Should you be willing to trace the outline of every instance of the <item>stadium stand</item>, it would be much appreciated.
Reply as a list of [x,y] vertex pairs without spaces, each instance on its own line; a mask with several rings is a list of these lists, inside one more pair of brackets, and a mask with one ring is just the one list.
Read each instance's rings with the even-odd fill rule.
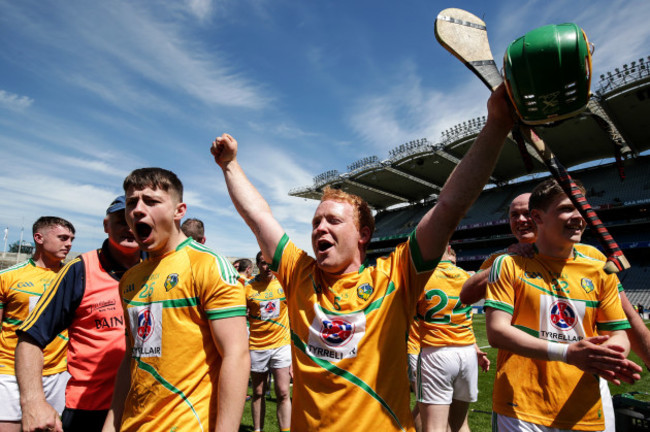
[[[586,187],[588,200],[626,255],[633,267],[619,275],[632,302],[650,305],[650,291],[646,285],[650,269],[650,139],[650,56],[601,75],[598,88],[584,113],[561,123],[539,128],[539,133],[574,177],[580,179]],[[485,117],[468,120],[445,130],[435,142],[423,138],[398,145],[384,161],[376,156],[365,157],[347,167],[349,172],[328,171],[316,177],[313,185],[292,190],[289,195],[319,200],[323,186],[328,185],[362,196],[376,211],[376,230],[368,250],[368,257],[372,259],[388,253],[411,232],[435,199],[445,180],[470,146],[485,122]],[[533,161],[533,170],[527,173],[516,143],[509,137],[501,154],[490,183],[462,221],[452,239],[461,267],[474,271],[492,251],[503,249],[514,242],[507,220],[508,205],[515,196],[528,191],[548,175],[542,163],[532,149],[528,149]],[[595,238],[588,230],[583,237],[583,242],[598,245]]]

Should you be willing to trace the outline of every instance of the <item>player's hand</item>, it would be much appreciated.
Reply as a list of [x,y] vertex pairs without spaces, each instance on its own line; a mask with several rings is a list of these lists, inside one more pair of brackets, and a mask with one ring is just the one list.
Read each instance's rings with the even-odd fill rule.
[[220,137],[216,138],[213,142],[210,150],[217,164],[223,168],[229,162],[233,161],[236,157],[238,145],[236,140],[230,135],[225,133]]
[[483,372],[488,372],[490,367],[491,362],[490,361],[486,353],[482,351],[477,349],[477,356],[478,364]]
[[517,243],[510,245],[507,249],[508,253],[514,254],[528,258],[533,258],[535,254],[535,248],[533,244],[525,243]]
[[567,363],[574,365],[584,371],[589,373],[596,374],[613,383],[619,386],[622,381],[632,384],[640,378],[641,368],[633,362],[625,358],[624,352],[624,348],[617,345],[601,345],[610,338],[607,336],[597,336],[583,339],[581,341],[570,344],[567,353]]
[[22,404],[22,430],[25,432],[63,432],[62,425],[58,414],[54,408],[44,400],[34,401]]
[[513,128],[516,116],[513,108],[509,101],[507,93],[505,88],[505,84],[502,84],[494,90],[489,99],[487,104],[488,110],[488,122],[492,122],[509,131]]

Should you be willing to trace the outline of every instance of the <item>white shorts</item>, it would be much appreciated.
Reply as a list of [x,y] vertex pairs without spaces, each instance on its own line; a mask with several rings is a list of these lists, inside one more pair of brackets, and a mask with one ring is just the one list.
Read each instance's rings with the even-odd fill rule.
[[416,354],[408,354],[408,373],[409,381],[413,383],[417,383],[417,369],[418,357],[420,357]]
[[[0,375],[0,421],[21,421],[22,415],[20,404],[19,389],[15,375]],[[60,373],[42,377],[43,389],[47,401],[60,415],[65,407],[65,388],[70,375],[67,371]]]
[[267,372],[271,369],[279,369],[289,367],[291,366],[291,345],[285,345],[277,348],[265,350],[250,350],[251,364],[251,372],[255,372],[262,373]]
[[478,394],[478,364],[476,351],[474,345],[466,346],[423,347],[420,354],[418,365],[416,397],[418,401],[427,404],[450,405],[453,399],[466,402],[476,402]]
[[603,415],[604,413],[605,428],[605,432],[615,432],[615,415],[611,393],[608,384],[607,380],[599,377],[599,384],[601,396]]
[[570,432],[570,430],[548,427],[528,422],[515,418],[495,413],[493,413],[492,420],[492,431],[495,432]]

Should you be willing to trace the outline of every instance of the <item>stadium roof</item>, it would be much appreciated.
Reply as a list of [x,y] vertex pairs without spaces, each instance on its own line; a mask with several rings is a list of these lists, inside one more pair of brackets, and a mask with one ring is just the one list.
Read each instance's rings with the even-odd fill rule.
[[[292,196],[314,199],[320,199],[323,188],[328,185],[361,196],[375,209],[383,209],[400,204],[415,203],[436,196],[451,172],[472,144],[485,123],[485,117],[468,120],[443,132],[434,143],[425,138],[403,144],[390,151],[389,158],[383,159],[373,155],[350,164],[347,172],[329,171],[315,177],[313,185],[294,189],[288,193]],[[538,133],[552,149],[560,161],[568,168],[592,161],[614,157],[618,148],[623,156],[640,153],[650,147],[650,80],[650,56],[647,61],[640,60],[601,77],[600,86],[583,114],[555,125],[535,128]],[[493,185],[501,185],[531,174],[545,171],[544,165],[533,149],[526,144],[532,167],[531,172],[527,170],[518,146],[510,135],[506,142],[490,181]]]

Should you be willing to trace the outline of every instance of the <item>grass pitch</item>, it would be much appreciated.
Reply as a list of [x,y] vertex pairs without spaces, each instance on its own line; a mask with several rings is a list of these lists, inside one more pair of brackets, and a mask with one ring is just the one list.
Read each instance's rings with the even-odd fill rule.
[[[497,350],[489,347],[485,329],[485,315],[474,315],[474,328],[478,345],[487,353],[491,362],[490,371],[486,373],[480,372],[478,381],[479,393],[478,401],[470,405],[469,424],[472,431],[479,432],[491,430],[491,409],[493,385],[495,375]],[[625,384],[618,386],[610,384],[610,388],[612,395],[634,391],[650,393],[650,373],[644,369],[641,380],[633,385]],[[276,406],[274,393],[266,401],[265,432],[271,432],[279,431],[276,415]],[[250,402],[247,402],[245,408],[240,431],[253,432]],[[638,364],[643,365],[642,361],[632,352],[629,358]],[[411,400],[413,406],[415,399],[413,394]]]

